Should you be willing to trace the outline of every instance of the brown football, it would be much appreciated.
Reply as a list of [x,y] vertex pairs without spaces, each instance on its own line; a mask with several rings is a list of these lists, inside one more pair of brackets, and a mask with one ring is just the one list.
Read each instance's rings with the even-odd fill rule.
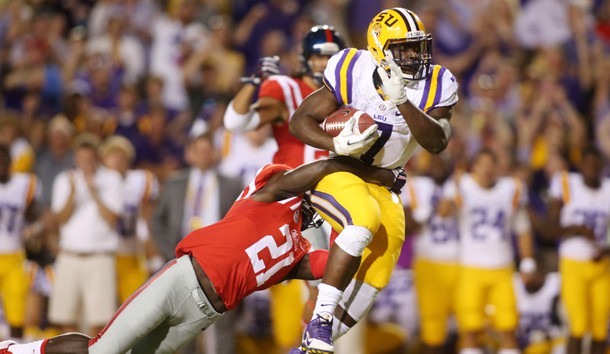
[[340,133],[345,126],[345,124],[353,115],[356,119],[356,123],[354,126],[354,133],[357,134],[361,133],[374,124],[376,123],[371,116],[364,112],[348,106],[345,106],[333,112],[322,122],[321,127],[329,134],[334,137]]

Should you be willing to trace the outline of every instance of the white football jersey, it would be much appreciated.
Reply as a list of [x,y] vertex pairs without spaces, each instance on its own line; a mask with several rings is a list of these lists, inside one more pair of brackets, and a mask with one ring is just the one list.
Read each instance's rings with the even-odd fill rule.
[[511,238],[514,227],[515,212],[527,203],[527,192],[523,184],[515,178],[505,177],[499,178],[493,187],[486,189],[481,187],[470,174],[464,174],[458,181],[452,180],[446,184],[445,193],[446,197],[455,201],[459,209],[458,216],[460,243],[460,264],[481,268],[501,268],[511,266],[513,262],[513,250]]
[[27,173],[14,173],[6,184],[0,184],[0,254],[16,253],[23,249],[21,237],[21,233],[24,225],[24,218],[26,210],[33,201],[40,198],[41,192],[41,185],[38,179],[35,175]]
[[546,274],[544,284],[536,293],[527,293],[520,274],[516,273],[513,279],[519,317],[518,337],[522,345],[528,345],[535,337],[541,334],[552,337],[558,335],[560,331],[560,323],[554,323],[553,318],[558,316],[557,309],[558,311],[557,303],[560,291],[560,275],[555,272]]
[[[412,136],[409,127],[396,106],[384,95],[375,80],[377,64],[372,55],[368,51],[349,48],[337,53],[330,58],[324,73],[324,83],[333,93],[340,104],[347,105],[367,113],[375,120],[378,125],[379,138],[368,151],[360,157],[363,162],[385,168],[403,167],[419,145]],[[430,69],[430,74],[425,80],[413,81],[405,88],[409,101],[426,112],[438,107],[454,105],[458,100],[458,85],[455,78],[448,69],[438,65],[432,65]]]
[[[603,178],[600,188],[592,189],[586,186],[581,175],[577,173],[562,172],[553,176],[549,192],[551,197],[562,201],[563,205],[560,216],[560,222],[561,226],[578,225],[585,225],[593,229],[595,233],[597,244],[602,247],[608,245],[607,235],[610,213],[610,178]],[[595,245],[583,237],[571,237],[562,241],[559,250],[560,256],[576,260],[591,260],[595,253]]]
[[152,172],[145,170],[129,170],[123,180],[123,188],[124,204],[123,211],[120,216],[119,225],[119,241],[117,253],[124,254],[134,254],[138,249],[138,239],[143,240],[147,239],[149,235],[147,228],[141,219],[140,212],[142,206],[146,203],[157,198],[159,193],[159,186],[157,178]]
[[420,231],[416,234],[415,245],[415,257],[440,262],[449,262],[451,263],[459,261],[459,244],[457,220],[453,217],[442,218],[436,214],[436,209],[438,202],[442,199],[443,187],[436,184],[431,177],[418,176],[414,177],[409,177],[405,186],[402,191],[402,198],[404,205],[410,207],[414,218],[418,223],[422,224]]

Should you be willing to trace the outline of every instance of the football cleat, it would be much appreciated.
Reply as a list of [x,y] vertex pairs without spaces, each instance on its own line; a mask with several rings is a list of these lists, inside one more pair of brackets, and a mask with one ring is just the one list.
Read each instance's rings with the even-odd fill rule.
[[9,347],[15,344],[17,344],[18,343],[12,340],[8,340],[0,342],[0,354],[13,354],[9,351]]
[[305,349],[300,346],[301,347],[296,348],[292,348],[289,352],[288,354],[306,354],[306,353]]
[[333,316],[330,312],[324,312],[317,314],[314,319],[310,321],[305,330],[303,337],[301,346],[298,350],[306,350],[304,352],[308,354],[330,354],[334,353],[334,350],[332,338]]

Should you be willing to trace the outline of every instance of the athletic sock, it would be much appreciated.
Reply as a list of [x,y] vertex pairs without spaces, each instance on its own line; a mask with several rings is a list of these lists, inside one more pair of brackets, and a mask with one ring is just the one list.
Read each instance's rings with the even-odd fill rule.
[[318,294],[316,304],[313,313],[312,320],[317,315],[323,312],[328,312],[334,314],[335,309],[338,303],[341,299],[344,292],[330,285],[322,283],[318,285]]

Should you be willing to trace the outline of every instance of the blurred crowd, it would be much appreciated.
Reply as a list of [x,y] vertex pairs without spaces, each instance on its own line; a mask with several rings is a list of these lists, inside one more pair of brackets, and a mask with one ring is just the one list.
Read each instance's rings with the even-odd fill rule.
[[[352,47],[366,49],[366,30],[372,17],[382,9],[401,5],[417,12],[433,37],[433,62],[445,66],[456,76],[461,89],[451,122],[453,133],[448,149],[440,155],[451,171],[468,171],[470,159],[484,147],[496,153],[499,175],[520,177],[526,185],[539,262],[546,271],[558,271],[557,240],[546,235],[543,220],[548,208],[550,178],[557,172],[574,169],[581,162],[583,148],[594,142],[606,161],[610,156],[610,1],[606,0],[324,0],[4,0],[0,2],[0,143],[8,148],[11,173],[33,173],[38,179],[22,188],[37,202],[37,210],[24,216],[22,236],[31,268],[30,289],[4,296],[4,319],[15,317],[5,300],[16,293],[28,297],[23,333],[9,325],[0,336],[37,337],[52,324],[61,324],[61,330],[74,330],[83,325],[95,335],[122,300],[173,255],[172,243],[191,229],[218,221],[259,167],[270,161],[276,147],[268,128],[238,135],[223,130],[222,118],[227,105],[241,85],[239,79],[252,73],[260,57],[279,55],[282,73],[289,74],[300,70],[300,42],[314,24],[332,24]],[[266,297],[253,296],[237,330],[256,338],[269,336]],[[421,153],[407,164],[408,175],[427,174],[434,163],[431,157]],[[115,270],[130,262],[147,267],[132,280],[116,281]],[[46,300],[61,276],[65,285],[47,309]],[[200,185],[190,185],[186,176],[196,170],[202,175]],[[417,319],[404,331],[415,334],[398,338],[413,342],[417,329]],[[0,228],[11,222],[8,212],[0,213]],[[0,276],[4,259],[1,254],[18,251],[0,246]],[[113,259],[117,252],[128,256],[120,264]],[[128,245],[123,236],[135,236],[138,241]],[[81,319],[78,305],[87,309]],[[254,344],[242,342],[240,351]]]

